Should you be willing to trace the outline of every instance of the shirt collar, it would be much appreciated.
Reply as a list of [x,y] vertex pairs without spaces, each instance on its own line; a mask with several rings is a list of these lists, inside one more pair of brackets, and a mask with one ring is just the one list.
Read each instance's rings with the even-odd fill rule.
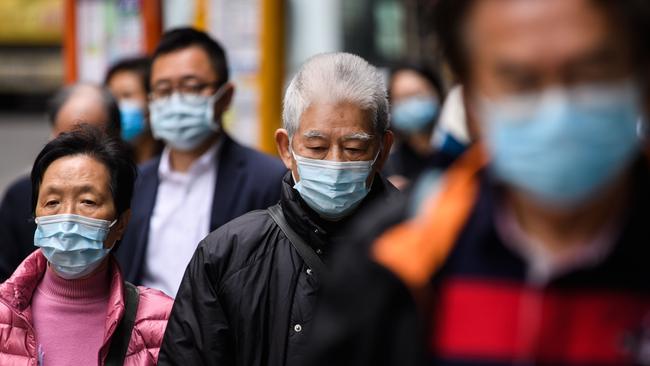
[[160,163],[158,169],[158,173],[161,180],[166,180],[178,178],[182,179],[189,177],[195,177],[211,169],[215,166],[222,143],[223,139],[219,138],[215,143],[196,160],[191,165],[187,172],[180,172],[172,170],[170,162],[170,155],[171,149],[166,145],[162,151]]
[[528,281],[542,285],[556,278],[573,271],[598,265],[605,261],[615,246],[616,237],[620,230],[620,223],[617,219],[609,223],[602,228],[589,240],[581,245],[577,245],[561,253],[553,253],[540,244],[537,238],[528,235],[520,225],[511,209],[506,205],[502,204],[497,206],[495,218],[496,229],[505,246],[521,256],[528,263]]

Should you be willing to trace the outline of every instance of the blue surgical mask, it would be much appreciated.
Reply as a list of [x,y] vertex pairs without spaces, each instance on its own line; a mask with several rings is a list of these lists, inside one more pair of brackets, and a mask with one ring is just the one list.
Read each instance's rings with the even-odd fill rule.
[[60,215],[40,216],[35,219],[37,226],[34,237],[35,246],[40,247],[44,255],[57,274],[66,279],[75,279],[83,277],[91,273],[99,266],[111,250],[104,248],[104,242],[111,228],[117,220],[113,222],[71,214],[58,214]]
[[641,110],[639,87],[632,82],[627,81],[613,84],[581,86],[570,89],[550,89],[536,95],[516,96],[499,102],[483,100],[481,104],[484,121],[484,140],[491,157],[491,169],[498,179],[528,193],[539,202],[555,207],[570,207],[586,201],[622,173],[634,158],[640,145],[636,129]]
[[394,128],[400,131],[408,133],[414,133],[423,131],[433,124],[438,114],[439,105],[434,97],[411,97],[395,104],[392,111],[392,118],[391,122]]
[[145,131],[146,127],[145,121],[144,108],[139,103],[128,100],[124,100],[119,103],[119,107],[121,120],[121,135],[123,140],[131,142],[137,137]]
[[187,151],[195,149],[208,139],[214,132],[219,130],[220,126],[214,119],[214,106],[226,89],[222,87],[213,96],[191,95],[182,95],[175,93],[168,98],[151,102],[149,106],[151,129],[155,138],[162,139],[165,143],[178,150]]
[[369,192],[366,181],[371,173],[377,157],[371,161],[359,161],[343,162],[305,158],[292,152],[297,165],[300,180],[292,187],[297,190],[307,205],[324,218],[330,220],[338,220],[348,215],[356,208]]

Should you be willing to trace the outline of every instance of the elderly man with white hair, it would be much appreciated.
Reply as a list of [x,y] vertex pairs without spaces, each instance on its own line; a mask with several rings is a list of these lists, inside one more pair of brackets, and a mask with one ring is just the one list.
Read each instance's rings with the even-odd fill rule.
[[320,285],[327,273],[329,254],[335,244],[345,245],[345,226],[367,206],[379,206],[398,191],[379,175],[393,141],[388,126],[388,104],[383,79],[376,69],[360,57],[345,53],[316,55],[304,64],[289,85],[284,99],[283,127],[275,135],[280,156],[290,171],[284,178],[280,203],[265,210],[249,212],[219,228],[200,243],[186,271],[177,296],[160,353],[159,365],[302,365]]

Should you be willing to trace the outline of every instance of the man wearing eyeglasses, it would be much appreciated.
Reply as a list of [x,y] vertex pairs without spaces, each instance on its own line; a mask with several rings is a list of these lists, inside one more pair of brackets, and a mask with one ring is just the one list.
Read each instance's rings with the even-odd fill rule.
[[165,147],[160,157],[142,165],[132,205],[132,217],[121,247],[117,254],[127,280],[161,290],[174,297],[185,269],[198,243],[211,231],[234,218],[252,210],[265,208],[279,201],[281,181],[286,169],[279,160],[240,145],[231,139],[221,127],[221,117],[230,105],[235,88],[230,82],[225,50],[205,33],[189,28],[179,28],[165,33],[152,58],[149,103],[152,134],[165,142]]

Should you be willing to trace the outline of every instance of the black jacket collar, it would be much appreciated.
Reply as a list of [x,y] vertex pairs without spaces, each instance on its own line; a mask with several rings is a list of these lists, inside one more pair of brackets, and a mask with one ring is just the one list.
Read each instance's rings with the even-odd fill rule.
[[353,221],[359,212],[363,212],[365,207],[373,204],[378,201],[385,200],[395,194],[399,194],[399,191],[390,183],[378,174],[374,178],[370,191],[356,210],[349,216],[337,221],[329,221],[322,218],[306,204],[297,191],[293,188],[294,183],[290,170],[283,178],[280,204],[287,221],[294,231],[299,235],[310,245],[314,248],[324,250],[330,243],[334,241],[344,233],[348,224]]

